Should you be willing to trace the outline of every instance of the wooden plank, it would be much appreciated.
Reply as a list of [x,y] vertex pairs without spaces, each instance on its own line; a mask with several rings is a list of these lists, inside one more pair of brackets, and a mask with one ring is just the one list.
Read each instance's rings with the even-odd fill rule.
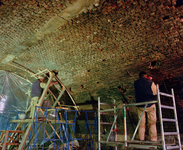
[[42,70],[38,70],[39,72],[35,74],[31,75],[31,77],[35,77],[36,78],[35,76],[42,73],[44,74],[45,71],[49,71],[46,69],[44,70],[40,71]]
[[20,143],[6,143],[6,145],[20,145]]
[[11,141],[11,140],[15,142],[18,142],[14,139],[12,139],[14,138],[8,135],[9,139],[10,137],[9,141]]
[[[32,119],[27,119],[25,120],[12,120],[9,122],[16,123],[21,123],[19,122],[24,123],[32,123]],[[57,121],[59,120],[54,121],[56,120],[52,120],[48,119],[45,121],[53,123],[57,122],[55,123],[60,123],[61,121],[62,120]],[[72,120],[67,120],[68,123],[74,123],[74,121]],[[46,120],[42,120],[40,121],[44,121]],[[36,119],[33,120],[36,121]],[[63,121],[62,123],[64,123]]]
[[[60,106],[67,107],[74,107],[75,109],[76,106],[70,105],[62,105]],[[77,106],[78,107],[79,109],[79,106]],[[56,106],[56,108],[57,108],[57,107]]]
[[56,107],[56,109],[61,109],[68,110],[68,108],[62,107]]

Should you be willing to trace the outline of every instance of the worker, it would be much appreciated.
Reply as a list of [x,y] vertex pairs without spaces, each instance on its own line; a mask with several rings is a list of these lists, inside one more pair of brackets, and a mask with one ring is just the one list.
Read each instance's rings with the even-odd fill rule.
[[[138,103],[143,102],[154,101],[155,99],[155,95],[157,95],[157,92],[155,83],[151,80],[147,79],[147,75],[146,72],[142,71],[139,74],[140,79],[134,82],[135,92],[136,102]],[[148,104],[142,117],[142,119],[140,123],[138,133],[140,142],[145,140],[145,130],[146,118],[146,114],[144,113],[147,113],[147,118],[149,130],[149,136],[151,141],[157,141],[157,137],[156,120],[157,120],[156,113],[156,106],[153,102],[152,104]],[[137,105],[138,118],[140,119],[141,116],[145,105]]]
[[[27,111],[31,110],[30,111],[30,118],[33,118],[34,114],[34,111],[37,104],[38,100],[41,96],[44,88],[45,88],[47,83],[43,81],[46,80],[48,80],[42,76],[38,76],[38,79],[34,82],[33,82],[31,90],[31,100],[30,105]],[[53,82],[49,85],[52,86],[55,84],[58,84],[58,82]]]

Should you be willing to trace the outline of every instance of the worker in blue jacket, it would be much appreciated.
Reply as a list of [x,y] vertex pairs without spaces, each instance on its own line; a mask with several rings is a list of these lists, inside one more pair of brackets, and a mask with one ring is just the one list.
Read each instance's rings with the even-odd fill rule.
[[[135,91],[136,103],[152,101],[156,100],[155,99],[155,95],[157,95],[157,91],[155,83],[151,80],[147,79],[147,75],[146,72],[142,71],[139,74],[140,79],[134,82]],[[140,123],[138,132],[139,138],[139,140],[144,141],[145,139],[145,133],[146,119],[146,115],[147,113],[147,118],[149,130],[149,136],[151,141],[157,141],[157,137],[156,120],[157,120],[156,113],[156,106],[153,102],[152,104],[148,104],[144,114],[143,113],[142,119]],[[140,118],[144,109],[144,105],[138,105],[137,109],[138,111],[138,116],[140,120]]]

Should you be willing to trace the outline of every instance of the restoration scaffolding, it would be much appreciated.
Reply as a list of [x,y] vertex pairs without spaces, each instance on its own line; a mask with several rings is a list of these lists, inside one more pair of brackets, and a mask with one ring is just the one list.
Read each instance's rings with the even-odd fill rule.
[[[159,87],[157,84],[157,101],[152,101],[140,103],[128,104],[122,104],[124,105],[120,108],[108,109],[101,110],[99,105],[103,104],[100,101],[100,96],[98,99],[98,150],[99,150],[103,149],[100,147],[108,145],[109,146],[118,147],[118,146],[123,147],[135,148],[144,149],[161,149],[165,150],[172,149],[177,149],[182,150],[181,141],[180,137],[178,121],[176,107],[174,93],[173,89],[171,89],[171,94],[167,94],[159,91]],[[158,142],[147,141],[143,141],[135,140],[136,133],[137,133],[140,122],[147,106],[147,105],[151,103],[158,103],[159,111],[160,126],[161,132],[161,140]],[[143,112],[139,120],[135,130],[132,136],[133,137],[129,137],[127,133],[127,126],[126,111],[127,107],[132,107],[137,106],[139,105],[145,105]],[[111,124],[111,126],[110,131],[105,140],[101,140],[101,127],[102,123],[100,117],[105,113],[111,113],[111,115],[114,111],[116,112],[114,116],[114,120]],[[121,111],[122,113],[124,122],[124,140],[117,140],[117,138],[113,140],[114,141],[109,140],[111,135],[115,128],[118,116]],[[164,118],[162,115],[162,111],[163,113],[164,109],[173,111],[173,118]],[[171,99],[171,104],[173,105],[168,106],[166,105],[162,105],[161,99],[159,99],[163,96],[169,99]],[[174,123],[174,127],[173,131],[165,131],[165,125],[168,121],[168,123],[170,122]],[[173,136],[174,142],[170,143],[167,140],[166,136]],[[110,125],[110,123],[107,124]]]
[[[0,147],[1,146],[3,150],[9,149],[10,150],[15,148],[19,150],[26,149],[24,150],[31,149],[47,149],[48,144],[49,142],[49,148],[55,149],[59,148],[69,150],[74,148],[74,146],[79,146],[79,140],[83,140],[87,142],[87,148],[91,148],[94,150],[94,142],[97,141],[97,125],[97,115],[95,111],[83,111],[79,110],[75,103],[75,102],[71,95],[67,89],[59,79],[56,74],[52,71],[46,70],[40,71],[33,76],[40,74],[46,74],[43,72],[47,71],[49,74],[48,80],[37,105],[35,108],[34,115],[31,119],[28,116],[29,112],[23,112],[17,111],[12,113],[16,114],[16,118],[12,121],[11,115],[12,111],[9,112],[9,124],[5,130],[1,130],[0,143]],[[77,115],[81,115],[85,118],[86,126],[86,138],[79,138],[75,136],[75,132],[77,117]],[[68,106],[74,108],[73,110],[70,110],[66,107],[60,105],[59,101],[62,96],[66,91],[74,105]],[[50,93],[54,99],[54,103],[49,107],[43,107],[42,105],[48,92]],[[57,98],[49,88],[51,83],[53,80],[58,82],[60,86],[59,89],[57,86],[56,88],[59,92]],[[88,118],[88,113],[93,114],[92,119]]]

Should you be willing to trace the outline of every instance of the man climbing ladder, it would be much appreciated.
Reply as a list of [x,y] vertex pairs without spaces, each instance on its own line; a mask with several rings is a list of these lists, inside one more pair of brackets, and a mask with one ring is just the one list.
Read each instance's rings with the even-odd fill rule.
[[[30,118],[33,118],[34,114],[34,111],[38,101],[41,96],[42,93],[44,88],[46,87],[46,82],[43,81],[46,80],[46,77],[40,76],[38,76],[38,79],[34,82],[33,82],[31,90],[31,100],[30,105],[27,111],[27,113],[30,109]],[[58,82],[51,82],[49,86],[53,86],[54,84],[58,84]]]

